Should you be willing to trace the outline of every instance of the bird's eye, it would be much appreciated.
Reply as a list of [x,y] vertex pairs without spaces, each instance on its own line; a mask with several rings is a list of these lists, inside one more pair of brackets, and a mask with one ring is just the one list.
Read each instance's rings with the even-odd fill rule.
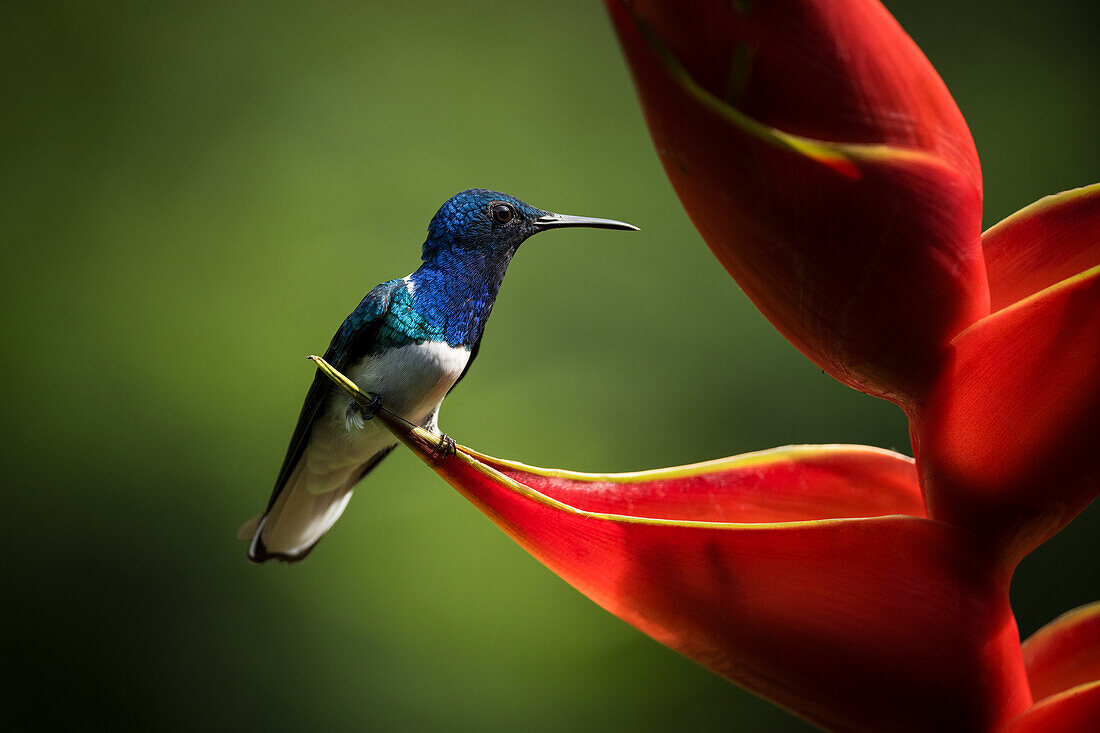
[[499,203],[491,206],[490,213],[494,221],[500,224],[506,224],[512,220],[514,215],[514,211],[512,207],[508,205]]

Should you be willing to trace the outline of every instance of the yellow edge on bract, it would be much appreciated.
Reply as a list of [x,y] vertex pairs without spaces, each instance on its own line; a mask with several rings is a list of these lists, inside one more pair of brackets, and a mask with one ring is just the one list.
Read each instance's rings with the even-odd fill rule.
[[1100,600],[1067,611],[1043,626],[1024,641],[1025,645],[1040,637],[1056,632],[1060,628],[1073,625],[1083,618],[1096,616],[1100,616]]
[[1011,214],[982,233],[982,238],[996,234],[1003,228],[1010,226],[1020,219],[1032,216],[1039,212],[1076,199],[1094,196],[1100,197],[1100,182],[1046,196],[1026,206]]
[[[1092,690],[1100,687],[1100,680],[1095,680],[1089,682],[1083,683],[1062,691],[1040,699],[1031,706],[1023,711],[1019,716],[1025,716],[1035,709],[1057,704],[1066,698],[1072,697]],[[1007,729],[1012,730],[1010,724]]]
[[1097,265],[1049,286],[1000,309],[976,321],[952,338],[951,343],[956,343],[970,332],[981,327],[995,319],[1003,317],[1018,309],[1027,307],[1039,300],[1048,297],[1059,290],[1071,288],[1081,282],[1100,277],[1100,265]]
[[625,472],[605,473],[581,472],[563,469],[536,467],[518,461],[497,458],[465,448],[474,457],[537,475],[553,478],[561,478],[584,482],[599,482],[628,483],[640,481],[693,476],[733,468],[744,468],[771,463],[781,460],[797,461],[832,454],[856,453],[892,457],[913,465],[914,459],[899,453],[871,446],[840,444],[817,444],[784,446],[681,466]]
[[[623,523],[718,529],[754,529],[812,527],[849,522],[858,522],[887,519],[929,521],[923,518],[900,514],[871,517],[862,517],[783,522],[740,523],[673,520],[595,512],[581,510],[545,495],[511,478],[477,459],[473,452],[463,446],[459,446],[455,457],[496,483],[501,484],[526,497],[562,512],[593,519]],[[421,439],[438,441],[429,431],[414,426],[413,430]]]
[[[476,456],[481,455],[462,445],[456,445],[456,458],[493,481],[537,502],[563,512],[587,518],[620,523],[717,529],[761,529],[815,527],[844,523],[890,520],[911,520],[923,522],[934,522],[929,519],[900,514],[869,517],[837,518],[805,521],[757,523],[726,523],[680,520],[671,520],[584,511],[554,499],[518,482],[480,461]],[[379,412],[384,412],[394,421],[406,429],[407,433],[391,430],[396,437],[427,463],[432,463],[415,449],[409,437],[414,436],[437,449],[442,447],[442,437],[409,422],[400,416],[382,407]],[[361,391],[355,383],[337,370],[321,357],[312,355],[307,358],[315,362],[324,374],[354,399],[363,404],[370,403],[370,398]],[[882,449],[868,448],[876,452]],[[752,457],[760,454],[746,454]]]
[[772,143],[828,165],[858,161],[878,162],[889,160],[931,163],[946,167],[952,167],[940,157],[918,149],[900,148],[885,144],[861,143],[842,143],[815,139],[797,135],[763,124],[730,105],[698,84],[672,51],[664,43],[652,28],[628,8],[636,25],[650,47],[669,73],[689,94],[744,131],[767,142]]

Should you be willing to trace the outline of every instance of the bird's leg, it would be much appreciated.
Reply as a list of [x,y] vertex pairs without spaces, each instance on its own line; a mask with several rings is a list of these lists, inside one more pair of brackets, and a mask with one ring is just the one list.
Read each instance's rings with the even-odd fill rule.
[[365,426],[365,421],[373,419],[382,405],[382,399],[377,393],[368,393],[372,400],[366,405],[361,405],[358,401],[353,401],[347,406],[345,417],[346,428],[349,430],[353,427],[361,429]]
[[366,406],[360,406],[360,409],[365,420],[369,420],[374,418],[378,411],[382,406],[382,399],[380,395],[371,392],[367,394],[370,396],[371,400]]
[[455,440],[446,434],[440,433],[440,443],[433,452],[433,457],[436,461],[447,457],[456,455],[457,451],[457,446]]

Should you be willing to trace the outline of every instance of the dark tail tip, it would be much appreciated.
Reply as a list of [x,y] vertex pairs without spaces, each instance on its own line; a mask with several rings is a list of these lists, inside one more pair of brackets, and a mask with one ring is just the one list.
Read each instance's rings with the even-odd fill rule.
[[264,544],[261,535],[262,533],[258,531],[249,546],[248,553],[248,559],[255,564],[261,564],[270,560],[274,560],[284,563],[294,563],[305,559],[316,545],[315,543],[301,552],[293,554],[269,551]]

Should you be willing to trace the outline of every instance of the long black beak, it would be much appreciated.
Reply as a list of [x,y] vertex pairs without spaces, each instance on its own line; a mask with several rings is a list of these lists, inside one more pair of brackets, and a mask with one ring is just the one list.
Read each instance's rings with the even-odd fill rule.
[[639,231],[638,227],[624,222],[608,219],[557,214],[548,212],[541,216],[535,221],[540,230],[553,228],[576,227],[584,227],[623,230]]

